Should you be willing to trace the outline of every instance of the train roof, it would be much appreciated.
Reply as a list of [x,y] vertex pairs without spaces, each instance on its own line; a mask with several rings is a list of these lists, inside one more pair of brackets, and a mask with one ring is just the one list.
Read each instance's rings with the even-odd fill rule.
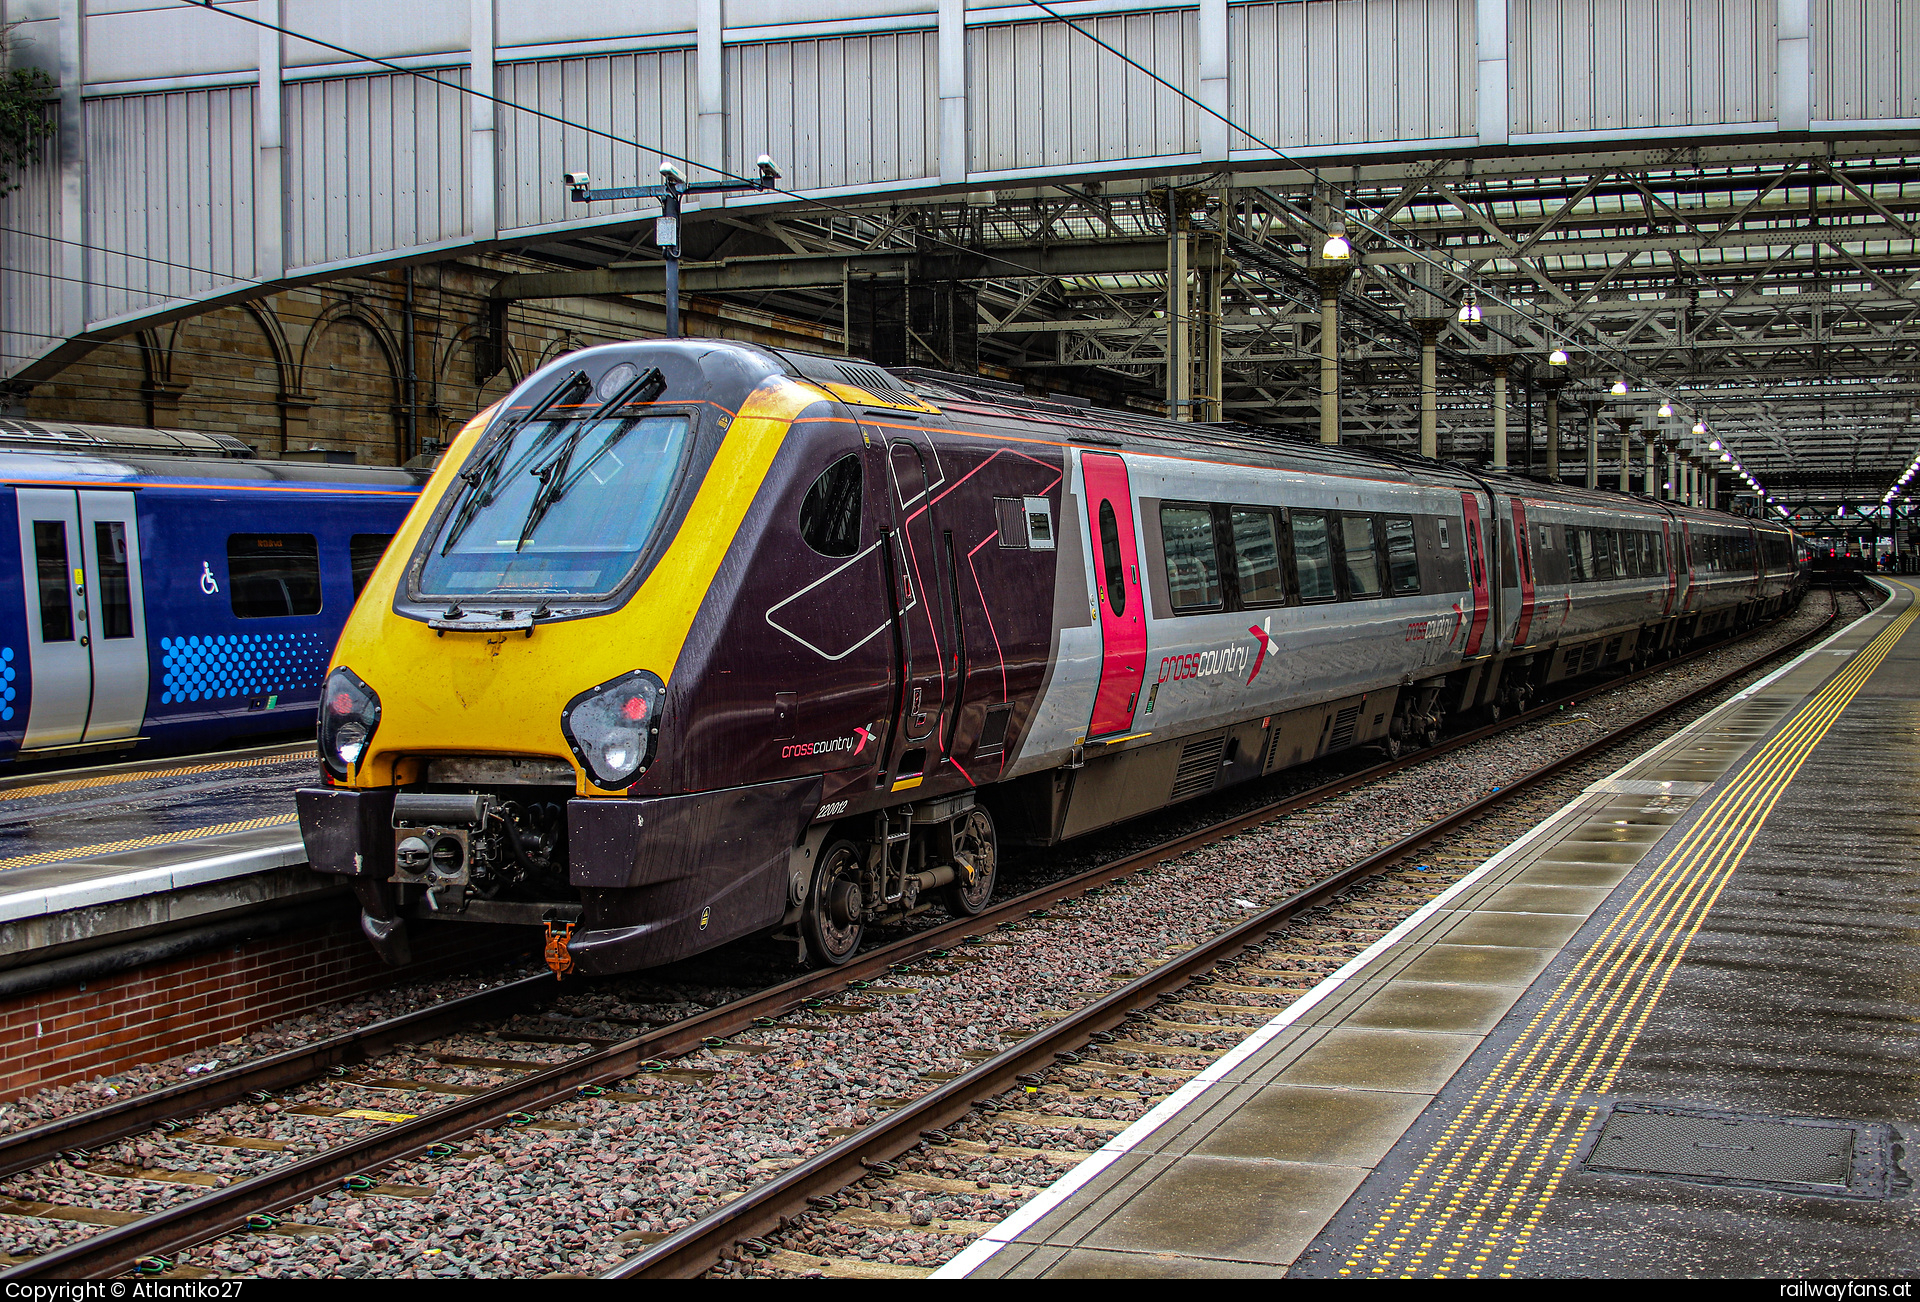
[[1006,417],[1038,421],[1052,427],[1078,443],[1104,444],[1134,451],[1208,457],[1226,454],[1301,473],[1341,473],[1371,476],[1389,468],[1424,481],[1461,487],[1489,486],[1510,494],[1618,511],[1626,502],[1655,514],[1668,513],[1705,525],[1750,526],[1792,532],[1781,522],[1662,501],[1643,494],[1596,489],[1513,474],[1497,474],[1481,468],[1356,444],[1325,445],[1315,439],[1238,422],[1184,423],[1138,412],[1096,407],[1078,398],[1029,396],[1021,385],[916,367],[884,368],[860,360],[778,350],[778,356],[801,377],[860,388],[883,398],[889,393],[905,394],[953,411],[986,408]]
[[331,485],[347,488],[418,489],[428,478],[427,470],[260,458],[251,446],[232,436],[211,432],[56,421],[0,418],[0,479],[10,482],[59,480],[140,481],[207,481]]
[[333,487],[345,490],[417,491],[426,481],[426,473],[396,468],[257,459],[249,460],[156,456],[119,456],[99,454],[22,451],[0,445],[0,483],[17,486],[37,483],[88,484],[188,483]]

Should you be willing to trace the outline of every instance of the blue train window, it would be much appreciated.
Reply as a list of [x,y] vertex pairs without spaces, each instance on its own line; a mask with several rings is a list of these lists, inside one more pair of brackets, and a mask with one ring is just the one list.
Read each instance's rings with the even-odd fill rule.
[[350,557],[354,598],[357,600],[392,539],[393,534],[353,534],[350,539]]
[[231,606],[239,618],[269,618],[318,614],[321,608],[320,571],[316,536],[310,534],[237,534],[229,536],[228,549]]
[[60,521],[35,521],[33,525],[43,643],[74,641],[72,594],[69,585],[68,553],[65,523]]
[[134,636],[132,600],[125,524],[121,522],[96,521],[95,526],[98,569],[97,584],[103,623],[101,635],[106,639],[128,639]]

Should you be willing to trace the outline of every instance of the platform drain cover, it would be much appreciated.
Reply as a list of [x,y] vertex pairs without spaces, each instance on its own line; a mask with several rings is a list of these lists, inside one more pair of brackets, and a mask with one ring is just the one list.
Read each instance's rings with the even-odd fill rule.
[[1872,1197],[1886,1197],[1892,1171],[1890,1134],[1884,1125],[1812,1119],[1759,1117],[1655,1105],[1615,1105],[1583,1163],[1592,1170]]

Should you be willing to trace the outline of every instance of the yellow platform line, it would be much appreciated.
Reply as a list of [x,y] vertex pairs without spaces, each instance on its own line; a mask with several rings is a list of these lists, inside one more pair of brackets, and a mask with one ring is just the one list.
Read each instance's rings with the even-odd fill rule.
[[0,802],[4,802],[143,781],[165,776],[190,775],[300,760],[311,757],[302,751],[175,767],[164,767],[141,772],[101,775],[0,791]]
[[[1820,739],[1920,615],[1918,607],[1897,618],[1760,749],[1589,947],[1420,1162],[1349,1257],[1341,1274],[1482,1274],[1498,1247],[1508,1242],[1507,1271],[1515,1264],[1574,1154],[1593,1109],[1561,1105],[1563,1095],[1583,1093],[1600,1074],[1599,1093],[1608,1089],[1701,924],[1781,794]],[[1521,1210],[1543,1167],[1556,1155],[1559,1160],[1531,1210]],[[1552,1121],[1543,1143],[1533,1140]]]
[[239,821],[213,826],[151,835],[144,837],[42,852],[0,860],[0,871],[49,863],[82,859],[97,855],[137,849],[205,837],[235,833],[291,824],[297,820],[296,812]]

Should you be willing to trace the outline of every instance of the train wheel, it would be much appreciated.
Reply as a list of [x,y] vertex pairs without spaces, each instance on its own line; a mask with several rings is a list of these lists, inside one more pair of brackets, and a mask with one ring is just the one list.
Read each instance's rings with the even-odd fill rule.
[[864,905],[859,879],[864,864],[858,848],[851,841],[839,840],[828,845],[817,864],[801,918],[801,928],[813,964],[820,967],[840,966],[856,953],[865,930],[861,919]]
[[972,866],[970,880],[956,882],[945,889],[943,900],[949,912],[956,916],[973,916],[985,911],[990,901],[997,877],[997,837],[992,819],[986,810],[977,806],[959,820],[953,839],[956,864]]
[[1380,744],[1380,749],[1387,760],[1397,760],[1404,753],[1406,746],[1402,736],[1390,733]]

